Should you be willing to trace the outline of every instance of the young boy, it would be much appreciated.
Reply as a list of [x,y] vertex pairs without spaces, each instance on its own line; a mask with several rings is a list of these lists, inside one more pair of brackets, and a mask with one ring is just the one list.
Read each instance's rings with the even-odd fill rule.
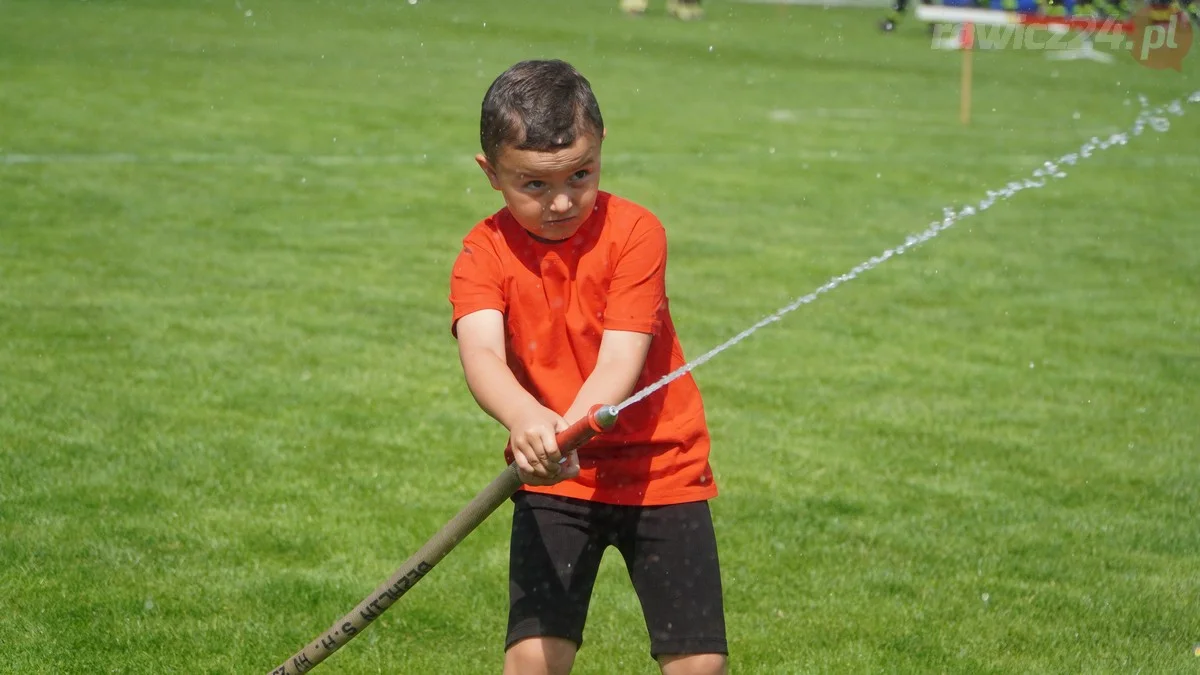
[[509,576],[510,608],[503,673],[526,675],[569,673],[581,643],[588,606],[603,553],[610,544],[621,552],[642,607],[650,637],[651,654],[666,675],[725,673],[727,653],[720,572],[708,500],[718,494],[708,460],[709,436],[699,390],[688,374],[620,413],[616,426],[563,459],[554,436],[597,404],[615,404],[686,363],[669,314],[665,289],[666,239],[662,224],[647,209],[598,189],[605,127],[588,80],[562,61],[527,61],[516,64],[493,82],[482,103],[481,152],[476,159],[494,189],[502,193],[506,207],[476,225],[465,238],[451,274],[452,323],[467,384],[481,408],[509,429],[506,457],[516,462],[524,484],[514,497]]

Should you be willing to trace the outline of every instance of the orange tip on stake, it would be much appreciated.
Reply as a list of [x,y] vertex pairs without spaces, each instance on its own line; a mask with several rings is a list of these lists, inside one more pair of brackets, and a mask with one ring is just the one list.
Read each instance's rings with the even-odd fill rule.
[[963,57],[960,90],[960,120],[963,125],[969,125],[971,112],[972,88],[972,54],[974,46],[974,34],[973,23],[962,23],[960,27],[960,46]]

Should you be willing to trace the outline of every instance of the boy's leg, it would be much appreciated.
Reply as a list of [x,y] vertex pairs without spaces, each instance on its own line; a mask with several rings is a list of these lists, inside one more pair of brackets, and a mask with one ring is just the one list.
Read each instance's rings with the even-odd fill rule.
[[728,673],[726,656],[722,654],[711,654],[700,654],[669,656],[659,656],[658,661],[663,675],[724,675]]
[[659,663],[665,675],[725,673],[728,652],[723,607],[722,586],[716,540],[708,503],[702,501],[668,506],[632,508],[618,535],[617,545],[623,556],[642,607],[650,637],[651,654]]
[[592,591],[605,545],[592,525],[596,507],[585,502],[520,491],[512,499],[514,505],[510,552],[510,609],[505,651],[505,674],[559,675],[570,672],[577,649],[582,643],[582,635]]
[[892,0],[890,12],[880,25],[881,30],[888,32],[894,31],[898,24],[905,14],[908,3],[908,0]]
[[668,0],[667,5],[668,14],[684,21],[689,21],[702,19],[704,15],[700,0]]
[[633,15],[642,15],[648,10],[648,0],[620,0],[620,7],[623,12]]

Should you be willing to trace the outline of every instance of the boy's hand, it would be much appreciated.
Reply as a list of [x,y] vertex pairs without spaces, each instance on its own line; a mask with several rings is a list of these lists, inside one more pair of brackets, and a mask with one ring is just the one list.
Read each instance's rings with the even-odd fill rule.
[[510,443],[520,476],[524,483],[532,485],[552,485],[578,475],[580,466],[575,452],[570,453],[566,462],[559,464],[562,458],[555,437],[557,433],[568,428],[568,424],[561,416],[546,408],[539,406],[517,421],[510,430]]

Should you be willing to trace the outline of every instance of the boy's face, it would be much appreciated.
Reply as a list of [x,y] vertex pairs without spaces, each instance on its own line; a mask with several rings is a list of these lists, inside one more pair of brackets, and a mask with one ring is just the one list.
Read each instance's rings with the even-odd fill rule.
[[604,135],[603,131],[598,137],[595,133],[579,134],[572,146],[547,152],[517,149],[508,145],[502,146],[494,161],[481,154],[475,157],[494,189],[501,191],[507,206],[521,226],[535,236],[550,240],[564,240],[572,236],[592,213],[598,191],[601,163],[601,145]]

